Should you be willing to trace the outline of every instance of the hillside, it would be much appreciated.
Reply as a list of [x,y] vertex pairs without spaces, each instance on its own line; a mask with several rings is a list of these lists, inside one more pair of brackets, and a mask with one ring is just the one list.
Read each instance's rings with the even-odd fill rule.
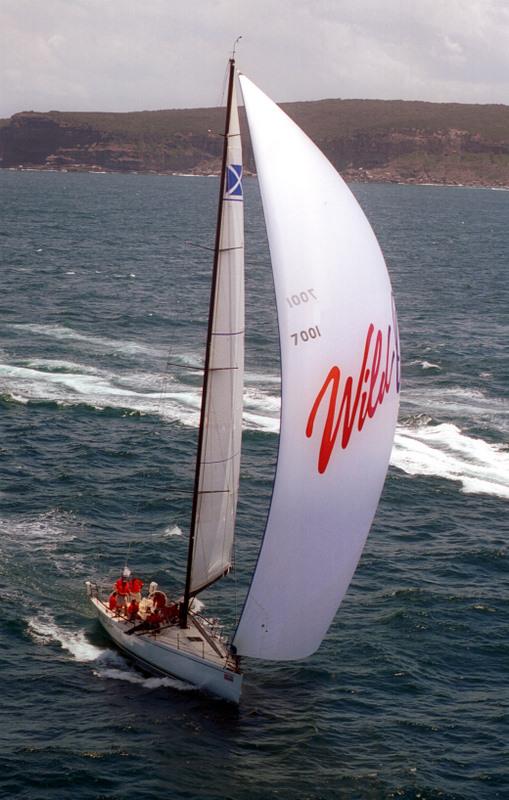
[[[283,104],[283,108],[312,138],[348,180],[456,183],[482,185],[509,186],[509,106],[370,100],[323,100]],[[27,167],[45,169],[212,173],[219,169],[222,140],[223,110],[215,108],[150,111],[126,113],[48,112],[22,112],[7,120],[0,120],[0,166],[11,168]],[[251,153],[247,147],[247,166],[254,170]]]

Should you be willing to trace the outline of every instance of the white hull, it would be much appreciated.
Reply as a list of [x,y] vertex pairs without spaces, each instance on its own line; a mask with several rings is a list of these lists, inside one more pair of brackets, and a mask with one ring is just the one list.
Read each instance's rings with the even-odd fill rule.
[[190,614],[187,629],[182,629],[177,625],[166,627],[159,632],[136,632],[130,635],[126,634],[136,624],[114,614],[96,595],[89,583],[87,587],[91,602],[97,613],[100,623],[118,647],[144,670],[153,674],[179,678],[193,685],[198,689],[234,703],[239,703],[242,681],[242,675],[235,667],[222,640],[212,635]]

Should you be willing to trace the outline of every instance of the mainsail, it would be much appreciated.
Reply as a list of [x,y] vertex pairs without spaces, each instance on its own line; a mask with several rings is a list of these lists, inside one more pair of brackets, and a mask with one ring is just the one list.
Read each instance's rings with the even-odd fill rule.
[[225,143],[211,300],[197,466],[186,593],[188,598],[224,575],[230,568],[239,480],[244,362],[244,256],[242,158],[239,123],[232,62],[230,62],[230,78]]
[[389,278],[376,237],[353,195],[325,157],[305,134],[268,98],[244,76],[240,78],[261,191],[274,276],[280,334],[282,381],[281,431],[276,476],[269,516],[258,562],[233,642],[239,654],[277,660],[302,658],[317,650],[347,589],[359,559],[375,513],[389,461],[398,410],[399,390],[399,352],[397,326]]

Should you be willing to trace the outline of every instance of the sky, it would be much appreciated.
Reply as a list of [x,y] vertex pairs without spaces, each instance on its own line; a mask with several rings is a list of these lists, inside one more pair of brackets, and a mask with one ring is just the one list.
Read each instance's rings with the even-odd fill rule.
[[0,118],[23,110],[128,111],[220,105],[222,100],[225,65],[237,36],[243,35],[237,49],[237,66],[277,102],[329,98],[372,98],[509,104],[509,0],[178,0],[0,0]]

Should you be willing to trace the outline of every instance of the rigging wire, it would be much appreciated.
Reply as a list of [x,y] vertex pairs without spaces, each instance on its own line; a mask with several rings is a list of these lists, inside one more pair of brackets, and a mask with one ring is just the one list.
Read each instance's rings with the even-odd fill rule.
[[229,75],[229,64],[227,64],[224,73],[221,90],[217,106],[221,107],[225,105],[225,101],[227,90]]

